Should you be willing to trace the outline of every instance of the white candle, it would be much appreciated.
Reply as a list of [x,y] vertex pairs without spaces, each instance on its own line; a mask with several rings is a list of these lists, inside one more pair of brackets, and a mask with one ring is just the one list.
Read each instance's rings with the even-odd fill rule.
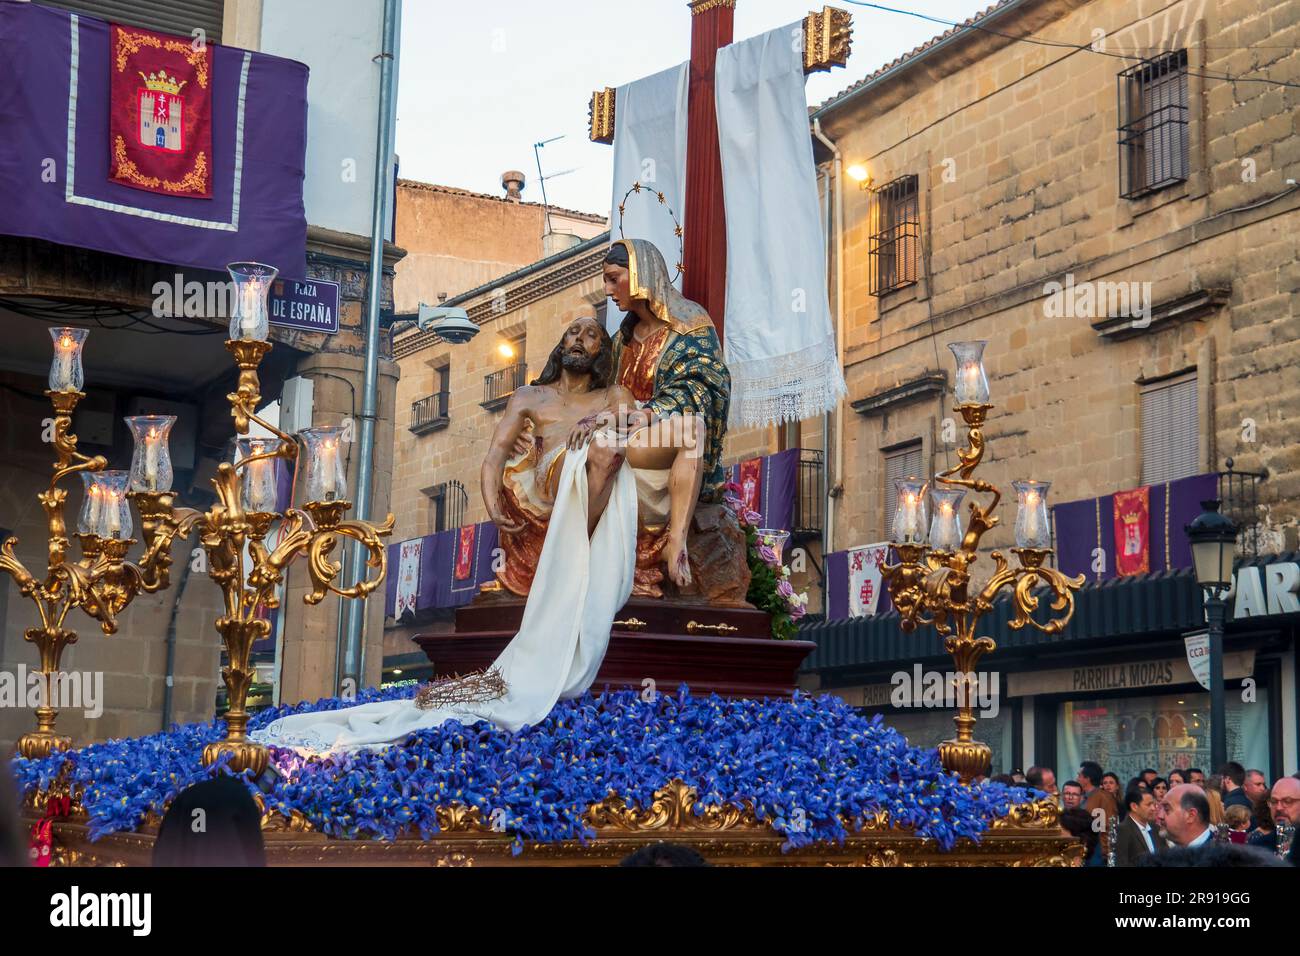
[[73,357],[75,350],[75,343],[70,335],[64,334],[58,340],[55,351],[55,360],[54,379],[58,384],[60,390],[65,390],[73,388]]
[[1037,508],[1039,500],[1036,492],[1030,491],[1026,496],[1025,502],[1026,512],[1026,518],[1024,536],[1027,541],[1033,542],[1039,537],[1039,526]]
[[119,509],[120,497],[113,491],[108,491],[105,506],[107,510],[106,519],[106,532],[105,537],[114,538],[119,536],[121,528]]
[[252,279],[243,288],[243,297],[241,321],[241,330],[245,339],[254,339],[257,323],[257,313],[259,306],[259,297],[260,285],[258,280]]
[[338,491],[336,484],[337,456],[337,443],[335,439],[329,438],[323,441],[322,446],[321,461],[322,477],[321,492],[325,501],[331,501],[337,497]]
[[98,485],[92,484],[88,489],[89,501],[89,506],[87,520],[87,529],[90,534],[100,535],[101,507],[101,497]]
[[145,440],[144,457],[144,476],[149,492],[157,491],[159,452],[160,443],[156,428],[150,428]]

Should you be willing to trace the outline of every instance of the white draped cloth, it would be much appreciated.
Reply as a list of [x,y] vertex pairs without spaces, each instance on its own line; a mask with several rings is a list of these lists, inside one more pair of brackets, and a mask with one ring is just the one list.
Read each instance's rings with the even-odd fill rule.
[[828,301],[825,248],[804,85],[801,22],[719,48],[715,70],[715,93],[727,228],[727,270],[725,324],[725,357],[731,376],[731,427],[751,427],[805,419],[834,408],[847,389],[837,355]]
[[467,725],[483,719],[511,732],[539,722],[548,715],[558,700],[580,697],[594,681],[605,654],[614,617],[630,596],[633,585],[636,555],[637,487],[631,468],[625,464],[618,470],[609,502],[590,538],[587,534],[586,448],[566,455],[545,540],[519,631],[491,666],[499,670],[507,689],[503,698],[422,710],[411,700],[376,702],[334,711],[298,714],[277,720],[249,736],[257,742],[316,753],[378,749],[403,742],[412,732],[435,727],[453,718]]
[[[659,249],[674,273],[683,241],[675,235],[673,219],[656,197],[662,191],[667,205],[683,223],[686,176],[687,100],[689,85],[689,63],[684,63],[617,88],[616,96],[611,215],[611,238],[645,238]],[[619,327],[624,315],[616,309],[609,309],[606,323],[611,334]],[[648,188],[624,198],[628,190],[637,182]],[[621,219],[618,207],[621,203],[626,206]],[[681,275],[673,283],[681,291]]]

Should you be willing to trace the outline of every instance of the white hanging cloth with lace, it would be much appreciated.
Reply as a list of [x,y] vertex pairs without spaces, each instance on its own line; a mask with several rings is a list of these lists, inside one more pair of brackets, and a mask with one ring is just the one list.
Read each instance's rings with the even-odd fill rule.
[[715,69],[715,93],[727,228],[727,273],[724,335],[726,361],[732,378],[730,426],[753,427],[809,418],[834,408],[847,389],[837,356],[828,299],[825,246],[804,87],[801,21],[719,49]]

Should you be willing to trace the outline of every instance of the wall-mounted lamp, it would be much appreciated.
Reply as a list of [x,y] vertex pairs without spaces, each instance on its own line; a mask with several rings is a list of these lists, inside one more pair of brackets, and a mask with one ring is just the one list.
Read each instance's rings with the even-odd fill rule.
[[847,175],[858,183],[860,189],[865,191],[870,189],[874,181],[866,166],[862,164],[852,164],[846,168]]
[[515,349],[511,343],[507,342],[501,342],[496,349],[502,358],[509,360],[514,358],[516,354]]

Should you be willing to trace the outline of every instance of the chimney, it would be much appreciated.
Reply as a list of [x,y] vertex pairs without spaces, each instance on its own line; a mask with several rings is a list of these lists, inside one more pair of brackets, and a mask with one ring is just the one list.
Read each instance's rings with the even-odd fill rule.
[[525,175],[521,171],[511,170],[502,174],[501,179],[502,186],[506,192],[506,197],[509,201],[516,202],[520,201],[522,191],[526,183]]

